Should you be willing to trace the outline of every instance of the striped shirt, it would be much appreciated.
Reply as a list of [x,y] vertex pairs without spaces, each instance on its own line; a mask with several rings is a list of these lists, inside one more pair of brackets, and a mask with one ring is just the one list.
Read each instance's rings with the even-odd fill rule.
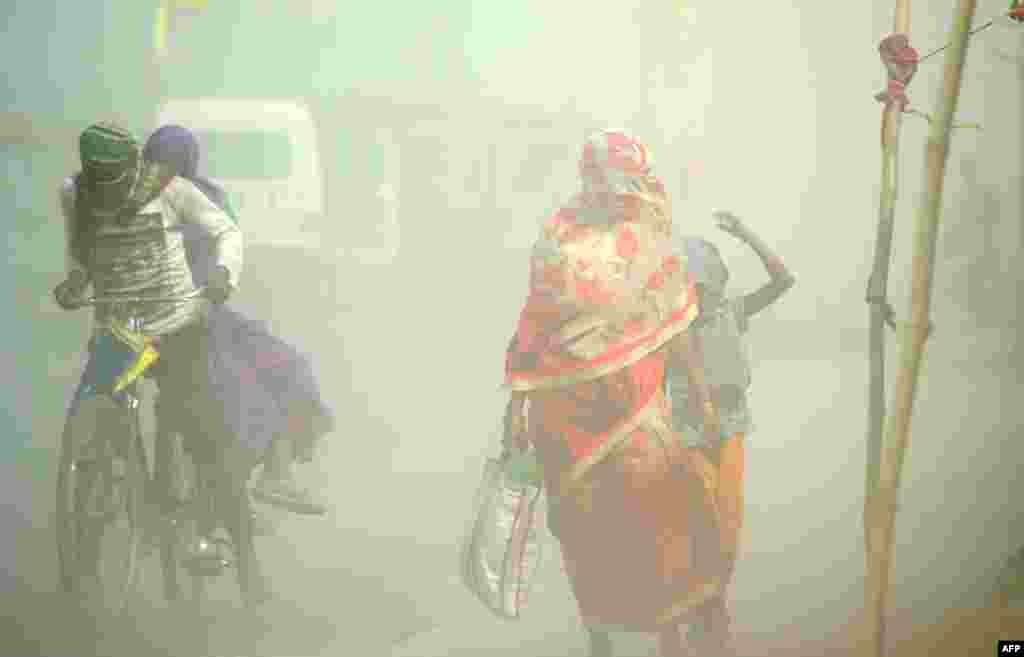
[[[135,214],[126,218],[112,214],[96,214],[97,225],[90,242],[92,261],[88,267],[74,256],[71,249],[71,237],[74,233],[76,192],[74,178],[65,179],[60,194],[66,229],[67,271],[77,270],[88,273],[96,296],[182,296],[195,291],[191,271],[187,262],[182,226],[188,224],[197,225],[213,244],[216,264],[228,269],[230,285],[237,287],[243,264],[243,237],[236,224],[191,182],[175,176],[158,195]],[[146,334],[157,336],[168,335],[200,320],[208,310],[207,302],[138,304],[133,310]],[[100,323],[106,319],[105,308],[97,307],[95,317]]]

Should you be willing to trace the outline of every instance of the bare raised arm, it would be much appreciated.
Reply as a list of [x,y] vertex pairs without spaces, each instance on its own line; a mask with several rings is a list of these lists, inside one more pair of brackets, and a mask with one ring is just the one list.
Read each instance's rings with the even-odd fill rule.
[[754,232],[734,215],[727,212],[718,212],[716,217],[720,229],[733,235],[751,247],[761,260],[770,277],[770,281],[757,290],[744,296],[743,301],[744,312],[748,318],[774,303],[795,284],[795,278],[782,261]]

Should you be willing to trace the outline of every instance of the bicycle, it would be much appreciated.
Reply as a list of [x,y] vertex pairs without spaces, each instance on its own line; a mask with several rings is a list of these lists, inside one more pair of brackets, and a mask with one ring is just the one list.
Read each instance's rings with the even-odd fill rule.
[[[166,599],[171,603],[180,600],[182,570],[192,581],[192,601],[198,605],[204,596],[206,578],[222,574],[227,567],[235,565],[243,602],[250,603],[255,570],[255,559],[248,494],[237,495],[238,509],[219,509],[213,482],[221,474],[215,467],[196,459],[194,445],[168,421],[167,405],[155,400],[158,412],[152,476],[142,428],[140,382],[152,376],[152,367],[159,358],[159,344],[142,336],[141,323],[131,308],[139,303],[182,303],[200,300],[203,289],[178,297],[93,297],[77,302],[76,307],[109,306],[111,320],[100,327],[92,340],[85,381],[99,378],[85,389],[80,387],[62,433],[57,482],[57,546],[61,589],[68,593],[86,593],[82,584],[91,583],[104,608],[119,616],[138,589],[141,557],[145,544],[158,543]],[[219,542],[232,551],[233,563],[216,551],[204,552],[220,519],[229,530],[229,540]],[[108,546],[103,541],[118,520],[125,524],[126,536]],[[102,565],[103,557],[112,557],[118,549],[125,551],[109,573]],[[121,370],[96,373],[105,363],[121,358]]]

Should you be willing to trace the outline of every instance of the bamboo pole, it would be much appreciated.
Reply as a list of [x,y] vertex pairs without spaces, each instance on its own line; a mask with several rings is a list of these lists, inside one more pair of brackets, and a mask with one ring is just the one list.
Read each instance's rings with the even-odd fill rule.
[[951,32],[950,47],[946,54],[942,87],[935,118],[932,123],[926,150],[924,202],[919,210],[915,227],[909,323],[903,329],[900,345],[901,366],[897,377],[892,409],[885,426],[884,443],[879,464],[879,486],[870,531],[878,536],[871,541],[877,549],[876,595],[869,619],[872,623],[873,655],[883,657],[885,648],[885,618],[895,533],[895,520],[902,469],[908,444],[913,409],[925,345],[930,333],[930,313],[936,245],[951,130],[958,103],[969,34],[975,15],[977,0],[959,0]]
[[[882,168],[878,221],[873,270],[869,282],[867,300],[870,305],[870,376],[865,509],[865,526],[870,515],[869,506],[878,484],[878,460],[881,448],[885,409],[885,329],[887,310],[887,293],[895,210],[898,199],[898,172],[899,140],[903,111],[896,103],[889,103],[883,111],[881,130]],[[910,25],[910,0],[896,0],[893,34],[908,34]],[[869,550],[869,535],[865,531],[865,547]]]
[[[899,136],[902,123],[902,108],[898,104],[890,103],[884,107],[881,125],[881,137],[882,169],[877,230],[872,273],[868,283],[867,298],[870,307],[869,330],[869,374],[868,423],[866,441],[866,469],[863,517],[866,567],[865,594],[866,608],[870,609],[878,594],[871,587],[879,579],[875,573],[878,567],[872,558],[876,551],[872,547],[872,508],[877,494],[885,412],[885,332],[888,309],[888,283],[893,238],[895,207],[898,199]],[[909,34],[911,19],[911,0],[896,0],[893,24],[893,34]]]

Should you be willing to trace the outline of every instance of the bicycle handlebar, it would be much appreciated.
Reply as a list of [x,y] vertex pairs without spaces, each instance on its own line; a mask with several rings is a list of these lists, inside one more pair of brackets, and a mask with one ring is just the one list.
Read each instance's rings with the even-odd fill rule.
[[75,307],[81,307],[107,305],[146,303],[183,303],[198,300],[202,298],[205,291],[205,287],[201,287],[185,295],[161,297],[131,296],[89,297],[75,303]]

